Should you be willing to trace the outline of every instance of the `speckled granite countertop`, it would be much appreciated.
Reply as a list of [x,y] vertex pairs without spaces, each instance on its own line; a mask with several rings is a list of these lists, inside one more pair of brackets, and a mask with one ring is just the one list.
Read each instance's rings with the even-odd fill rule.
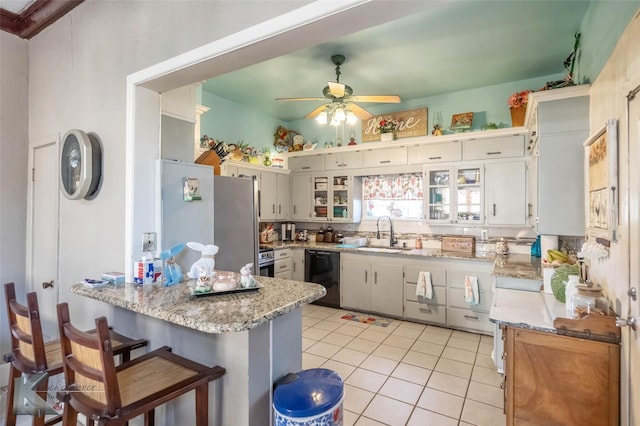
[[537,280],[542,280],[541,260],[540,258],[532,257],[528,254],[511,254],[506,256],[497,256],[495,259],[494,265],[492,273],[495,276],[515,278]]
[[275,250],[289,248],[319,249],[362,254],[371,254],[401,256],[412,256],[431,257],[449,259],[457,259],[487,261],[493,262],[495,258],[494,252],[477,252],[474,254],[468,254],[443,251],[438,248],[430,248],[416,249],[412,248],[402,249],[397,247],[389,248],[377,248],[381,251],[374,251],[374,247],[364,247],[360,248],[352,247],[344,247],[339,244],[312,242],[279,242],[267,245],[267,247],[271,247]]
[[142,286],[133,284],[108,285],[97,289],[91,289],[82,284],[77,284],[71,287],[71,292],[139,313],[204,332],[211,333],[237,332],[254,328],[268,321],[321,298],[326,294],[326,290],[322,285],[274,278],[256,277],[263,288],[256,291],[201,297],[192,296],[187,281],[167,288],[155,284]]

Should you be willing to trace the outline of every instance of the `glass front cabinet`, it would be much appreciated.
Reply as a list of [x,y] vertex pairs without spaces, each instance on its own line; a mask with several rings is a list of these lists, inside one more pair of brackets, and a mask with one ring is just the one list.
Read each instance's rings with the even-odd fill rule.
[[333,174],[315,175],[312,179],[313,207],[311,220],[318,221],[347,222],[355,222],[360,220],[361,210],[361,191],[356,190],[353,183],[353,179],[350,174],[338,173]]
[[424,174],[428,197],[425,198],[425,214],[427,222],[440,223],[482,224],[484,220],[483,215],[483,166],[478,166],[426,168]]

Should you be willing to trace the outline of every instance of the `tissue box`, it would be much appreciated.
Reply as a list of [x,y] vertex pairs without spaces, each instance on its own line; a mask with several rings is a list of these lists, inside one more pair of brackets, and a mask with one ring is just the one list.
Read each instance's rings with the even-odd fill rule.
[[113,284],[124,283],[125,279],[125,274],[120,272],[109,272],[105,273],[102,273],[101,278],[103,280],[105,280]]
[[148,284],[152,284],[159,281],[161,276],[162,268],[162,262],[159,260],[142,260],[134,263],[134,267],[133,274],[134,283],[144,285]]

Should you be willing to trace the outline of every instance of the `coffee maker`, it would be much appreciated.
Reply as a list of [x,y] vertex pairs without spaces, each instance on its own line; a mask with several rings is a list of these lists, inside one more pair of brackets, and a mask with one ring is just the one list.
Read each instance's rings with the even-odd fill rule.
[[282,241],[294,241],[296,236],[295,225],[295,223],[284,223],[282,224],[281,233]]

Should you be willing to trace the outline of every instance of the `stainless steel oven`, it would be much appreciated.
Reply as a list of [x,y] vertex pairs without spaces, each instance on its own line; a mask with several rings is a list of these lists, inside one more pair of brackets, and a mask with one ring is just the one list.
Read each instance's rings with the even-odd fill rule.
[[275,276],[274,261],[274,250],[271,248],[263,246],[260,246],[258,256],[259,274],[260,276],[273,277]]

